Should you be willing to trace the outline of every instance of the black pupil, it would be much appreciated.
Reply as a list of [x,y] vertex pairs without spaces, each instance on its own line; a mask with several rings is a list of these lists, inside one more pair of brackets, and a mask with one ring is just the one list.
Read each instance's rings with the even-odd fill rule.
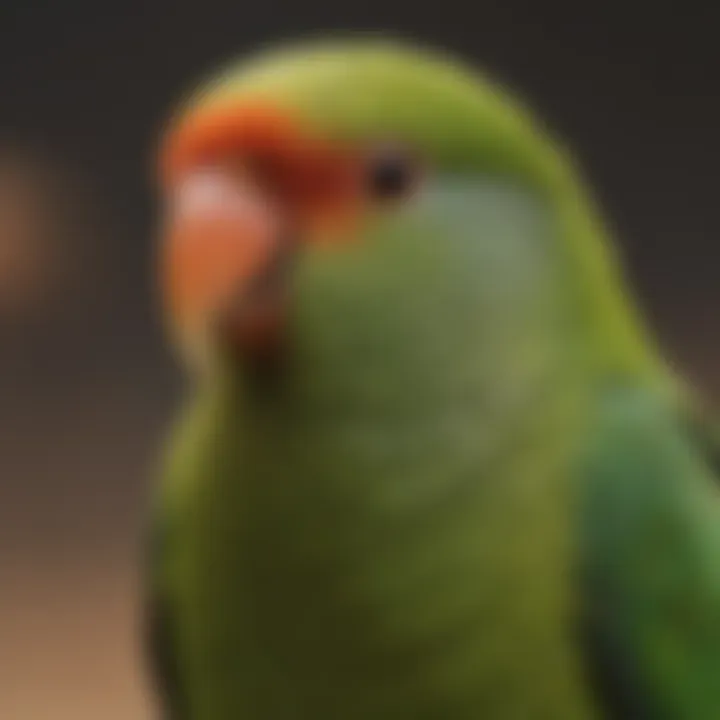
[[410,187],[412,180],[412,169],[406,158],[396,155],[380,156],[375,160],[370,169],[370,176],[369,181],[371,194],[375,197],[384,199],[402,196]]

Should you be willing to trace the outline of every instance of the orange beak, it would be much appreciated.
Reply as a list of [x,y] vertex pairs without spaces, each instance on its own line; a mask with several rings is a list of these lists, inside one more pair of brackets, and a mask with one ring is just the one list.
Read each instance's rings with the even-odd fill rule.
[[285,249],[281,242],[283,238],[282,215],[266,195],[243,176],[223,168],[193,170],[173,186],[170,193],[161,250],[165,300],[172,326],[183,338],[220,327],[225,340],[240,344],[263,345],[276,333],[282,314],[282,288],[276,287],[270,277]]

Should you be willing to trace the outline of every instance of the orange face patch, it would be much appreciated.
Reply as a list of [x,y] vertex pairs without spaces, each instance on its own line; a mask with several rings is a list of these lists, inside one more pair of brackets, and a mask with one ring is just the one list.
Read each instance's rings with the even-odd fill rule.
[[284,320],[287,314],[286,280],[282,275],[283,261],[294,252],[296,243],[313,242],[330,237],[352,237],[365,202],[361,157],[350,149],[317,137],[288,115],[261,103],[237,105],[197,111],[179,120],[167,135],[160,156],[160,173],[168,201],[161,256],[165,300],[172,324],[184,334],[215,324],[221,337],[247,355],[263,355],[282,347]]
[[165,185],[172,185],[182,179],[185,174],[198,168],[214,166],[242,168],[265,191],[284,206],[289,217],[311,231],[331,227],[335,229],[358,216],[363,200],[360,157],[350,149],[318,138],[291,116],[261,102],[246,103],[197,111],[180,120],[169,132],[161,152],[161,175]]

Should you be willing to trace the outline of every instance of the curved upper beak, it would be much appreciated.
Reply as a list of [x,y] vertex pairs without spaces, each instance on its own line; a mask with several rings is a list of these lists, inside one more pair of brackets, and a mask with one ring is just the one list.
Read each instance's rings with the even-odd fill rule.
[[173,326],[183,337],[207,330],[209,324],[220,324],[241,336],[233,339],[254,341],[278,321],[277,297],[267,280],[271,269],[278,265],[284,233],[282,215],[278,207],[247,178],[224,169],[209,169],[192,172],[171,190],[164,222],[161,255],[165,302]]

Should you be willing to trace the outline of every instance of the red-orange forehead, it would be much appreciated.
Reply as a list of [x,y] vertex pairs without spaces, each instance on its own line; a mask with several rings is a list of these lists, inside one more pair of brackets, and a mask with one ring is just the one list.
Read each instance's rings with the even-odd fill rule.
[[178,120],[166,136],[161,155],[161,170],[165,180],[171,180],[196,166],[226,160],[231,157],[259,152],[295,155],[310,143],[307,132],[301,131],[299,124],[287,114],[258,103],[246,104],[239,106],[228,106],[193,111]]
[[278,191],[297,200],[316,200],[347,193],[356,176],[359,163],[357,154],[350,148],[320,137],[288,113],[261,102],[245,102],[241,104],[195,111],[182,118],[169,131],[162,146],[160,162],[163,183],[171,184],[191,170],[207,165],[245,164],[252,170],[271,174],[270,180]]

